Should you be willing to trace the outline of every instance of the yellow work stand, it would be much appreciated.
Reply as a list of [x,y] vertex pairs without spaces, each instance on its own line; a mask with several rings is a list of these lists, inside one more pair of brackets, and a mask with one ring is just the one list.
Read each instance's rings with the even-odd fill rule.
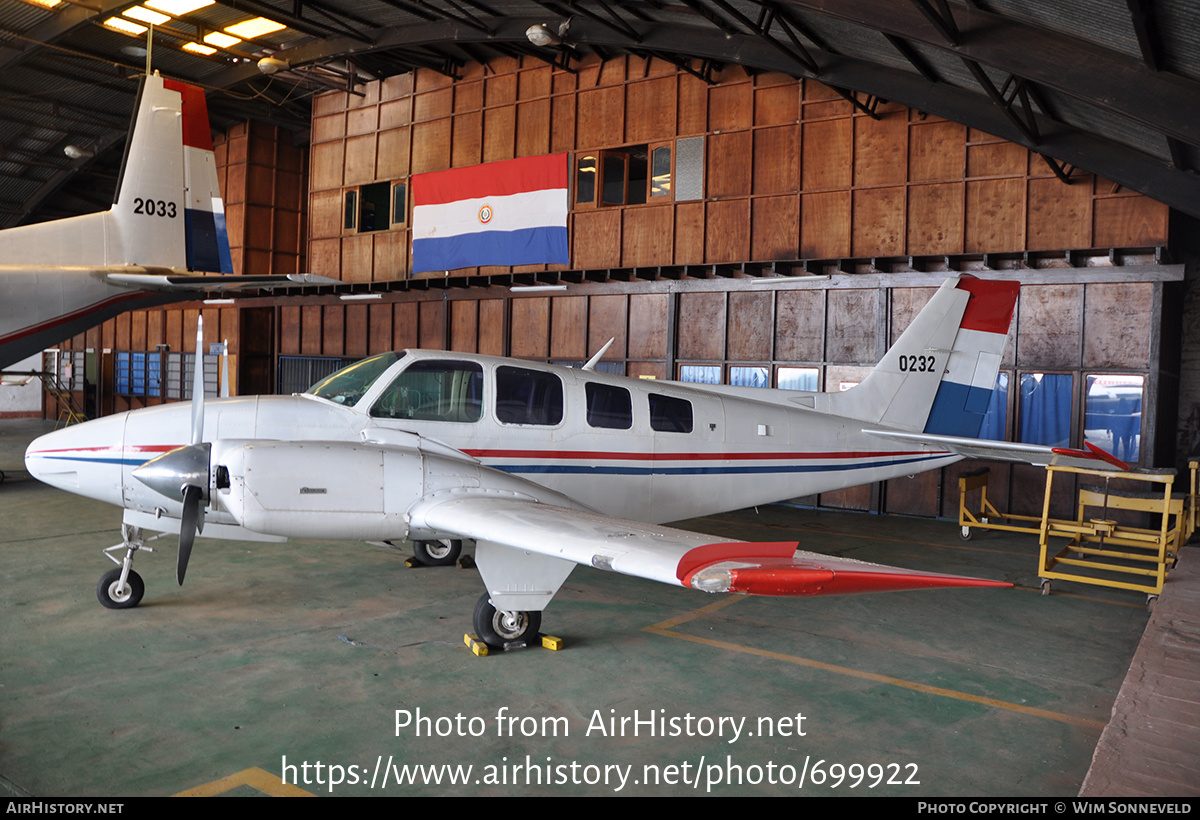
[[[1178,548],[1190,534],[1189,518],[1194,517],[1194,497],[1172,497],[1175,470],[1155,472],[1100,470],[1051,465],[1047,470],[1045,497],[1039,531],[1040,558],[1039,573],[1043,595],[1049,594],[1052,580],[1059,579],[1147,593],[1150,608],[1161,592],[1168,568],[1173,565]],[[1085,487],[1080,490],[1075,521],[1052,519],[1049,515],[1053,477],[1056,472],[1070,473],[1104,481],[1101,487]],[[1111,513],[1138,512],[1158,517],[1158,529],[1117,523]],[[1142,482],[1148,486],[1159,485],[1162,491],[1136,492],[1111,487],[1115,480]],[[1068,538],[1068,545],[1052,555],[1050,538]]]

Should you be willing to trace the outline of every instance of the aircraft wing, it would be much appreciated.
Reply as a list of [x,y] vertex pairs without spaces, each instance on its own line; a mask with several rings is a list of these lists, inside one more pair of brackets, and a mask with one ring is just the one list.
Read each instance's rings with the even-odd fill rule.
[[798,550],[795,542],[741,542],[667,527],[611,518],[595,513],[558,507],[528,500],[490,496],[463,496],[427,501],[412,511],[413,521],[434,530],[629,575],[710,592],[735,592],[780,596],[810,596],[958,586],[1011,586],[1002,582],[904,569]]
[[906,443],[915,443],[961,455],[966,458],[995,460],[1026,463],[1038,466],[1066,466],[1090,469],[1109,469],[1130,470],[1129,466],[1109,453],[1087,442],[1085,450],[1030,444],[940,435],[872,429],[863,429],[863,433]]
[[116,285],[151,291],[213,291],[250,288],[259,289],[270,289],[280,287],[304,287],[345,284],[339,280],[313,274],[265,275],[201,275],[180,273],[168,274],[134,273],[115,272],[105,274],[105,280]]

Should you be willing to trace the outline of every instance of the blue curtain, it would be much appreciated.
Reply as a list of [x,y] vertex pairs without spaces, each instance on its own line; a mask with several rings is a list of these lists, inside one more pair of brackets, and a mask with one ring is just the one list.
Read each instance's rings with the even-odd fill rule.
[[1069,446],[1070,440],[1071,409],[1073,389],[1073,376],[1066,374],[1023,374],[1020,381],[1020,442],[1061,447]]

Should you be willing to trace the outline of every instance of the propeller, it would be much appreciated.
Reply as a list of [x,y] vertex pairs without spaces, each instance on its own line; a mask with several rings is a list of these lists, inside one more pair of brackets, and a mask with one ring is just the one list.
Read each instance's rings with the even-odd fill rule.
[[202,442],[204,427],[204,383],[202,346],[203,342],[203,320],[201,316],[198,321],[192,402],[191,427],[191,443],[168,451],[133,470],[132,475],[147,486],[166,497],[181,501],[183,506],[181,518],[177,564],[177,581],[182,586],[195,537],[203,530],[205,506],[209,499],[211,443]]

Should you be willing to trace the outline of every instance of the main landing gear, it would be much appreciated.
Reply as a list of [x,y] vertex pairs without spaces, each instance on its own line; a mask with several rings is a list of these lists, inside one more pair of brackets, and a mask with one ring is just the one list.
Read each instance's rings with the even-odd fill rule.
[[523,648],[537,641],[541,624],[541,611],[508,611],[498,610],[491,604],[489,593],[484,593],[478,601],[474,611],[473,622],[476,635],[491,648],[500,649],[510,649]]
[[[132,569],[133,556],[137,550],[154,551],[145,544],[162,536],[156,536],[144,540],[141,528],[122,523],[122,543],[104,549],[104,554],[118,566],[102,575],[97,585],[97,597],[102,606],[109,609],[128,609],[138,606],[144,594],[145,586],[139,574]],[[113,553],[125,549],[124,559],[118,559]]]
[[462,541],[458,539],[443,539],[439,540],[418,540],[412,542],[415,560],[426,566],[449,566],[454,564],[460,556],[462,548]]

